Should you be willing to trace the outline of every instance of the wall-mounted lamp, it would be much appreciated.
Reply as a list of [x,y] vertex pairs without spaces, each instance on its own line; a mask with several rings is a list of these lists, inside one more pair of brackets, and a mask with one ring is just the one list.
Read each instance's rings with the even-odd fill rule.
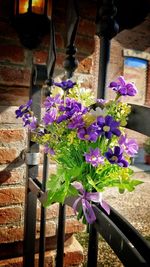
[[24,46],[30,49],[36,48],[40,42],[43,35],[50,31],[50,22],[52,10],[52,0],[14,0],[14,7],[13,24],[17,31],[21,42]]

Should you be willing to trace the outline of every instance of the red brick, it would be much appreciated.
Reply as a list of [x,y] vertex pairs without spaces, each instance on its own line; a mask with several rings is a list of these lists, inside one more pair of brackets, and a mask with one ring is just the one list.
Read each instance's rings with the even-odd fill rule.
[[63,65],[66,55],[61,53],[58,53],[57,56],[56,61],[56,65],[57,67],[62,69],[63,67]]
[[33,55],[35,65],[36,64],[46,64],[48,56],[48,52],[46,51],[38,50],[40,51],[35,51]]
[[25,58],[25,50],[21,47],[19,47],[15,45],[8,44],[4,45],[6,44],[1,44],[0,47],[0,60],[1,62],[14,63],[22,63],[23,65]]
[[0,243],[5,243],[12,242],[16,241],[23,240],[23,236],[24,230],[23,225],[22,227],[12,226],[7,226],[3,227],[0,227]]
[[0,88],[0,101],[1,105],[6,106],[18,106],[22,105],[22,104],[27,102],[29,98],[29,88],[18,88],[7,87],[3,88]]
[[50,34],[45,35],[42,39],[42,41],[38,48],[40,50],[42,50],[44,48],[45,50],[45,48],[49,49],[50,47]]
[[[46,218],[47,220],[52,219],[58,218],[59,213],[58,208],[58,203],[54,204],[46,208]],[[73,216],[75,215],[73,209],[71,207],[67,206],[66,207],[66,216],[68,217]],[[41,209],[39,207],[37,210],[37,219],[40,220],[40,213]]]
[[24,171],[22,169],[18,170],[10,170],[7,168],[8,169],[1,170],[0,173],[0,185],[5,184],[9,185],[11,184],[15,184],[22,183],[23,181]]
[[95,25],[94,21],[91,20],[91,21],[87,19],[80,19],[79,25],[78,28],[78,33],[83,34],[83,35],[93,37],[95,33],[96,29],[96,25]]
[[17,156],[17,150],[14,148],[9,148],[11,149],[5,148],[0,148],[0,164],[4,164],[9,163],[15,160],[16,160]]
[[77,72],[81,73],[85,73],[86,74],[91,73],[92,67],[92,58],[88,57],[83,59],[83,58],[78,57],[79,62],[80,62],[77,69]]
[[[56,234],[56,223],[53,221],[49,221],[51,222],[46,222],[46,236],[55,236]],[[40,228],[38,224],[37,227],[36,236],[39,237],[40,232]]]
[[89,38],[82,36],[77,36],[76,41],[75,43],[77,48],[80,53],[82,52],[83,54],[87,55],[91,55],[94,51],[94,35],[93,38]]
[[18,141],[22,141],[24,139],[25,135],[25,131],[22,129],[0,129],[0,142],[5,143],[9,143]]
[[15,68],[0,66],[0,76],[1,84],[7,86],[21,86],[28,87],[30,85],[31,71],[29,69],[25,68],[20,68],[22,67],[17,68],[17,67]]
[[24,195],[25,191],[24,187],[16,187],[12,188],[10,187],[8,188],[1,188],[0,191],[0,207],[7,206],[13,204],[22,204],[24,201]]
[[70,218],[71,219],[67,219],[66,222],[66,228],[65,232],[68,233],[74,233],[81,232],[85,230],[85,225],[80,222],[76,219]]
[[83,249],[79,242],[74,238],[76,237],[73,237],[73,241],[71,245],[67,246],[64,250],[64,267],[75,266],[81,265],[80,266],[82,265],[79,264],[83,263],[84,258],[83,255]]
[[81,1],[80,4],[80,16],[87,19],[95,21],[97,9],[97,2],[95,1],[86,1],[86,9],[85,6],[85,1]]
[[64,39],[62,35],[60,34],[62,33],[57,33],[55,34],[56,42],[56,47],[60,49],[64,49]]
[[[57,26],[55,22],[55,25],[59,32],[55,32],[55,37],[56,47],[59,49],[64,49],[64,39],[62,35],[65,31],[65,25],[63,23],[59,23]],[[43,48],[45,49],[46,47],[48,52],[50,48],[50,37],[49,35],[45,35],[40,46],[39,47],[40,50],[43,50]],[[57,27],[58,25],[58,29]]]
[[22,209],[19,207],[11,207],[9,208],[0,208],[0,224],[13,223],[21,221]]
[[[52,164],[50,164],[49,167],[49,174],[53,174],[56,173],[56,165]],[[38,174],[39,179],[41,180],[42,179],[43,171],[43,165],[39,165]]]
[[[19,42],[19,39],[16,31],[12,26],[11,24],[6,21],[2,21],[1,19],[0,24],[0,33],[1,39],[3,36],[3,40],[4,38],[8,40],[11,39],[11,40],[14,39],[15,41],[16,43],[16,41]],[[1,1],[5,2],[3,0]]]
[[19,257],[21,258],[17,258],[5,260],[0,261],[0,267],[23,267],[23,258]]

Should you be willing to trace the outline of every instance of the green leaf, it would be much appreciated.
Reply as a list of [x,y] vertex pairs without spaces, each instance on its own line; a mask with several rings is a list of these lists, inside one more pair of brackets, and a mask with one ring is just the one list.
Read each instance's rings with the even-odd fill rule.
[[119,188],[119,193],[122,194],[126,191],[125,190],[124,188]]
[[52,192],[50,189],[48,192],[47,199],[43,205],[45,206],[43,207],[46,207],[52,204],[53,203],[57,203],[55,202],[62,203],[63,203],[65,199],[67,193],[66,190],[64,183],[56,192]]
[[134,186],[144,183],[143,181],[137,180],[131,180],[132,185]]
[[63,181],[63,177],[61,176],[56,175],[58,174],[52,174],[49,179],[47,183],[47,190],[48,188],[51,192],[55,192],[60,186]]
[[95,182],[93,180],[90,176],[87,176],[88,183],[97,191],[100,191],[100,188],[96,186]]

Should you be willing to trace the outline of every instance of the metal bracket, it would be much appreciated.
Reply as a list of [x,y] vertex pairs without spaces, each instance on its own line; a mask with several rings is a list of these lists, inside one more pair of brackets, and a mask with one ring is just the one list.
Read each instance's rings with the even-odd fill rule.
[[38,165],[39,163],[39,157],[40,153],[31,152],[27,152],[29,153],[26,153],[26,164],[29,165]]
[[46,201],[47,197],[47,192],[43,192],[41,189],[32,178],[29,178],[29,187],[30,191],[36,195],[38,199],[41,203],[42,204]]

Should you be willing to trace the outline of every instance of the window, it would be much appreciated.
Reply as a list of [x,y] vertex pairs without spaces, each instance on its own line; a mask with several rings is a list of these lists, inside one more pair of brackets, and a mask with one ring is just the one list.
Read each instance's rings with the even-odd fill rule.
[[131,103],[144,104],[145,102],[146,91],[147,69],[147,60],[142,59],[134,57],[125,57],[124,60],[124,73],[123,75],[127,81],[131,81],[135,82],[136,86],[138,89],[138,94],[133,98],[130,97],[130,100],[128,97],[126,100]]

